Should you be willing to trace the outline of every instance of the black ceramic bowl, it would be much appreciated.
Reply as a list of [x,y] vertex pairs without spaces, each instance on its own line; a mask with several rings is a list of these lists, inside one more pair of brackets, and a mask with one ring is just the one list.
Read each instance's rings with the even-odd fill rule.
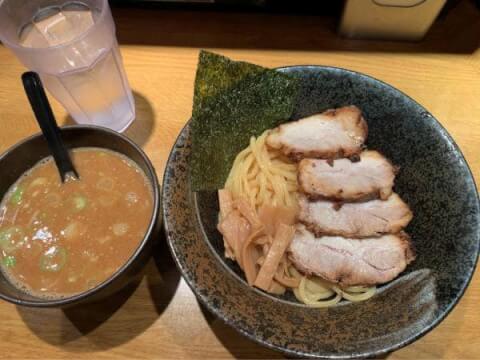
[[337,68],[313,66],[298,66],[278,70],[302,79],[302,87],[292,119],[296,119],[331,108],[352,104],[361,108],[369,125],[368,148],[380,151],[401,168],[394,188],[413,209],[414,218],[406,230],[411,235],[418,257],[397,279],[379,288],[375,297],[360,303],[345,302],[327,309],[310,308],[298,303],[292,296],[275,297],[248,286],[236,263],[225,260],[222,238],[216,229],[218,202],[215,192],[192,193],[189,180],[189,159],[191,148],[190,125],[185,127],[178,138],[168,161],[164,177],[163,195],[164,225],[172,253],[185,279],[206,307],[245,336],[264,345],[293,356],[327,358],[361,358],[377,356],[395,350],[412,342],[436,326],[455,306],[463,294],[473,274],[479,253],[480,229],[479,199],[472,175],[459,149],[440,123],[424,108],[406,95],[386,84],[363,74]]
[[[38,307],[65,307],[99,300],[112,294],[130,283],[140,272],[151,254],[152,243],[159,233],[161,225],[160,208],[159,183],[154,169],[150,161],[141,148],[125,136],[106,128],[94,126],[75,126],[66,126],[61,129],[64,142],[68,148],[87,147],[98,147],[112,150],[123,154],[135,162],[145,173],[152,186],[153,192],[153,211],[147,231],[135,252],[123,266],[108,279],[94,288],[82,293],[70,297],[54,300],[50,300],[34,297],[19,290],[9,283],[0,272],[0,298],[19,305]],[[46,141],[41,134],[36,134],[15,145],[4,153],[0,158],[0,198],[4,195],[12,184],[25,172],[42,159],[50,155]]]

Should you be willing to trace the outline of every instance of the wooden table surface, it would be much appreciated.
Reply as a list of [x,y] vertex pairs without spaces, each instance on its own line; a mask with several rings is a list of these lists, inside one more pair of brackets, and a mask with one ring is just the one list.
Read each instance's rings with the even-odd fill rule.
[[[116,9],[114,13],[125,66],[136,100],[137,120],[126,133],[143,147],[152,160],[160,178],[171,147],[177,135],[191,114],[193,84],[199,48],[207,48],[235,58],[270,67],[299,64],[320,64],[344,67],[365,73],[391,84],[412,97],[429,110],[446,128],[461,148],[478,183],[480,178],[480,53],[478,49],[479,23],[478,12],[470,1],[464,1],[436,25],[424,42],[411,44],[387,42],[344,40],[335,35],[335,23],[332,19],[315,16],[299,16],[176,11]],[[262,347],[244,338],[203,309],[174,266],[166,247],[162,244],[155,252],[155,256],[146,267],[146,275],[137,287],[125,290],[120,296],[90,307],[69,310],[21,308],[5,302],[0,302],[0,357],[17,358],[89,358],[93,359],[119,357],[166,358],[278,358],[282,355]],[[480,310],[480,279],[478,271],[461,302],[442,324],[417,342],[388,356],[389,359],[428,358],[469,359],[480,358]],[[0,153],[26,136],[38,132],[20,82],[20,75],[24,69],[10,52],[0,45]],[[70,121],[61,106],[53,100],[54,110],[61,124]]]

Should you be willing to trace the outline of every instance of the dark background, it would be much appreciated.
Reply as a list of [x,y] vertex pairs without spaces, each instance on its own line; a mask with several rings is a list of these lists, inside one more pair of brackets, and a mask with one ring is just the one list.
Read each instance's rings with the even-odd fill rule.
[[296,1],[274,0],[220,0],[215,4],[134,0],[110,0],[114,17],[121,21],[116,30],[120,43],[149,45],[185,47],[315,51],[349,51],[403,53],[441,53],[472,54],[480,45],[480,15],[479,0],[449,0],[424,39],[416,42],[381,41],[345,39],[336,34],[341,17],[344,1],[340,0]]

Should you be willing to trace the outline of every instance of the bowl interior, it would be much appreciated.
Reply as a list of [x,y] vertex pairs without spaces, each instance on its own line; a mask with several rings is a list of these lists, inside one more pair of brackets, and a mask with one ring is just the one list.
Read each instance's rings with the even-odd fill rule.
[[[332,69],[324,74],[318,73],[314,76],[309,75],[308,79],[311,83],[304,87],[292,119],[297,119],[332,108],[353,104],[359,107],[363,112],[369,127],[367,143],[369,149],[379,150],[401,169],[395,180],[395,190],[410,206],[415,216],[405,231],[412,235],[412,240],[418,256],[402,275],[420,269],[428,268],[438,274],[449,274],[450,281],[438,283],[438,295],[447,297],[453,279],[461,282],[465,277],[463,269],[459,272],[457,261],[466,251],[474,254],[477,245],[475,236],[467,237],[458,235],[475,229],[478,219],[472,211],[477,204],[471,174],[459,150],[443,128],[434,120],[430,114],[409,98],[385,84],[366,77],[352,77],[352,73],[346,73]],[[206,239],[223,263],[245,282],[245,277],[237,263],[224,257],[224,249],[222,236],[216,229],[219,208],[217,194],[213,192],[200,192],[195,195],[198,215],[206,235]],[[305,76],[304,72],[289,68],[283,71]],[[281,298],[296,302],[292,294],[288,292]],[[471,269],[473,262],[462,264],[465,270]],[[441,256],[432,256],[428,254],[441,254]]]
[[[87,147],[97,147],[109,149],[123,154],[135,162],[144,172],[154,188],[159,184],[149,165],[138,148],[125,138],[109,130],[96,127],[84,126],[69,126],[62,129],[62,136],[65,143],[68,148]],[[15,181],[26,171],[32,167],[42,159],[50,155],[48,146],[43,136],[38,134],[23,141],[7,151],[0,159],[0,197],[4,195]],[[0,295],[8,300],[21,304],[26,302],[30,305],[44,305],[50,303],[67,303],[94,291],[92,289],[80,294],[58,300],[50,300],[38,298],[19,290],[9,283],[0,271]],[[94,289],[97,290],[108,284],[109,281],[114,275]],[[145,239],[139,246],[143,246]]]
[[[345,303],[329,309],[313,309],[297,304],[290,294],[281,301],[247,286],[242,273],[236,264],[224,259],[223,241],[216,229],[218,207],[215,192],[191,193],[188,180],[188,158],[190,150],[190,135],[188,125],[179,137],[168,162],[164,180],[164,199],[165,225],[172,252],[187,281],[208,308],[244,334],[263,344],[295,355],[325,357],[358,357],[378,355],[406,345],[428,331],[446,316],[462,295],[474,271],[479,249],[479,209],[478,194],[470,171],[461,153],[451,138],[436,120],[420,105],[402,93],[388,85],[367,76],[341,69],[305,66],[279,69],[301,78],[303,86],[292,118],[296,119],[330,108],[353,104],[362,110],[369,126],[368,147],[380,151],[401,168],[394,188],[410,206],[416,215],[406,230],[411,235],[418,257],[399,278],[382,287],[371,300],[361,303]],[[192,218],[199,220],[196,224],[187,224]]]

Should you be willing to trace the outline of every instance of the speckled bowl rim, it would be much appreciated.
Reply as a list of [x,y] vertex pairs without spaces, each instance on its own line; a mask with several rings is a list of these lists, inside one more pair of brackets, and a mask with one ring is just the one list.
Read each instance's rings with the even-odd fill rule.
[[[473,277],[478,263],[480,252],[480,226],[477,227],[477,250],[474,261],[467,274],[467,279],[457,293],[455,297],[445,309],[429,324],[413,335],[394,345],[380,350],[347,356],[340,355],[336,356],[328,355],[324,356],[301,351],[293,350],[276,345],[258,337],[243,329],[230,320],[229,315],[225,313],[212,304],[207,294],[203,295],[197,291],[195,280],[190,277],[177,256],[175,247],[169,235],[169,225],[168,212],[166,207],[169,201],[165,200],[168,196],[168,169],[173,159],[174,149],[186,129],[190,125],[191,119],[189,119],[177,137],[167,160],[162,183],[162,207],[164,231],[171,254],[184,279],[202,305],[228,325],[251,340],[263,346],[281,352],[290,356],[332,359],[353,359],[378,356],[384,355],[407,346],[427,334],[442,322],[459,302],[463,296]],[[437,125],[443,139],[449,141],[467,169],[475,192],[476,200],[477,215],[480,214],[480,198],[473,174],[464,156],[456,142],[439,121],[424,107],[404,92],[385,82],[369,75],[359,72],[338,67],[318,65],[294,65],[274,68],[281,72],[287,72],[293,70],[303,70],[312,71],[323,70],[338,71],[369,79],[394,90],[422,109],[427,114],[429,119]]]

